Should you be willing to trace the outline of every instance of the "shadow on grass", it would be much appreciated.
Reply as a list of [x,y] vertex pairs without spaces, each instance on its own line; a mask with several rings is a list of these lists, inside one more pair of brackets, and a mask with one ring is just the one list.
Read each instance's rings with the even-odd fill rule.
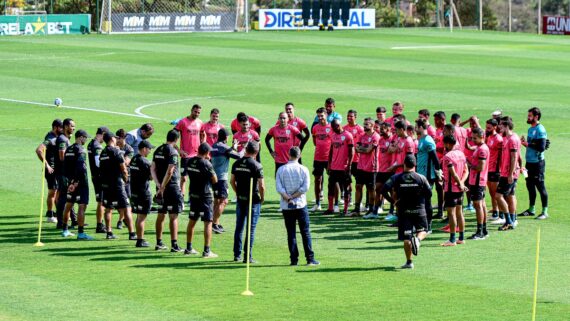
[[[246,269],[246,264],[230,261],[205,261],[198,257],[194,257],[190,258],[188,262],[175,262],[160,264],[153,264],[133,265],[130,267],[138,268],[142,268],[161,269],[165,268],[180,269],[204,269],[225,270]],[[250,268],[254,269],[267,268],[273,268],[277,267],[286,268],[290,268],[289,264],[285,265],[278,265],[260,264],[259,263],[250,265]]]
[[298,270],[295,272],[304,273],[331,273],[354,272],[377,271],[397,272],[401,271],[397,267],[391,266],[382,266],[378,267],[350,267],[328,268],[324,268],[316,267],[313,269]]

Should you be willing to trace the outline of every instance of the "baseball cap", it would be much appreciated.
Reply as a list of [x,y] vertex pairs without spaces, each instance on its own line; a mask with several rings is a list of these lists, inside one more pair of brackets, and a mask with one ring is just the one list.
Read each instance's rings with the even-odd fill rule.
[[147,140],[143,140],[139,143],[138,148],[139,150],[143,148],[147,148],[152,149],[156,146],[154,146],[149,142]]
[[98,128],[96,134],[98,135],[103,134],[107,132],[110,132],[109,128],[105,126],[102,126]]
[[201,154],[209,153],[211,150],[211,148],[209,144],[205,142],[203,144],[202,142],[198,148],[198,152]]
[[407,168],[411,168],[416,166],[416,161],[415,156],[411,155],[407,155],[404,160],[404,164]]
[[225,141],[226,139],[229,135],[229,131],[227,129],[223,128],[221,128],[218,132],[218,141]]
[[75,137],[76,138],[83,137],[88,138],[90,137],[86,131],[81,129],[77,131],[76,130]]
[[105,143],[108,143],[112,138],[116,138],[117,136],[111,132],[105,132],[103,135],[103,139]]

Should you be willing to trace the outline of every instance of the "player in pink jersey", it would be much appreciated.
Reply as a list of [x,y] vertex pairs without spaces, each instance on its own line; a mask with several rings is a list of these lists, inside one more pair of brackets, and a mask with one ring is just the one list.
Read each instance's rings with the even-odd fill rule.
[[376,108],[376,116],[378,121],[381,122],[385,122],[386,118],[386,111],[387,113],[386,107],[382,106],[380,106]]
[[201,141],[208,143],[211,147],[218,141],[218,133],[220,129],[225,127],[219,123],[219,115],[220,111],[216,108],[213,108],[210,113],[210,120],[202,125],[200,132]]
[[[300,141],[300,149],[302,150],[308,138],[303,136],[297,128],[288,124],[288,116],[286,112],[280,112],[278,118],[279,124],[271,128],[265,138],[265,143],[269,151],[275,162],[275,174],[278,169],[289,161],[289,151],[294,145],[295,137]],[[275,150],[271,146],[271,139],[275,140],[274,141]]]
[[[299,117],[295,116],[295,105],[291,102],[285,103],[285,111],[288,116],[288,124],[298,129],[303,135],[307,137],[307,141],[310,136],[310,132],[305,121]],[[294,140],[294,146],[300,146],[301,141],[297,137]],[[298,163],[302,163],[300,158]],[[275,124],[278,125],[278,123]]]
[[436,131],[435,129],[429,122],[430,113],[428,109],[422,109],[418,111],[418,117],[419,119],[423,119],[426,121],[427,125],[427,134],[433,138],[435,141],[436,135]]
[[396,136],[392,134],[390,123],[383,122],[379,124],[380,137],[378,145],[378,166],[377,168],[378,172],[376,176],[376,191],[375,189],[376,199],[375,201],[376,205],[374,211],[375,216],[369,215],[365,218],[377,218],[377,215],[382,209],[381,205],[383,200],[381,192],[384,185],[394,173],[390,168],[393,163],[393,155],[389,151],[391,145]]
[[506,222],[498,229],[501,231],[506,231],[515,228],[517,224],[516,209],[517,202],[515,194],[516,185],[520,172],[520,156],[521,142],[519,136],[513,132],[514,126],[511,117],[505,116],[500,119],[499,127],[503,137],[503,147],[501,156],[500,175],[497,191],[495,196],[500,210],[504,213]]
[[236,118],[231,122],[230,127],[232,134],[236,134],[237,132],[241,131],[241,123],[240,119],[244,116],[248,118],[250,126],[251,129],[255,131],[260,135],[261,133],[261,125],[260,121],[256,118],[252,116],[248,116],[243,112],[239,112],[236,116]]
[[330,124],[327,123],[327,115],[324,107],[319,107],[316,112],[318,123],[313,126],[312,131],[313,143],[315,147],[313,167],[313,174],[315,178],[315,197],[316,203],[312,210],[313,211],[321,210],[321,202],[323,187],[323,176],[324,172],[328,167],[328,160],[331,143],[332,130]]
[[503,145],[503,138],[501,134],[497,132],[498,121],[493,118],[486,121],[486,143],[489,148],[490,153],[489,160],[489,165],[487,186],[488,188],[492,203],[492,217],[491,215],[492,224],[504,224],[505,222],[504,214],[499,212],[499,211],[496,199],[496,192],[500,174],[500,162]]
[[384,121],[388,123],[392,126],[390,127],[394,127],[395,121],[396,123],[398,119],[395,119],[395,117],[403,114],[404,106],[404,104],[398,101],[397,101],[393,103],[392,107],[392,111],[393,115]]
[[394,156],[393,161],[391,166],[388,170],[388,172],[393,172],[397,174],[403,172],[403,161],[407,154],[414,154],[415,149],[415,145],[412,138],[407,135],[407,127],[405,123],[401,121],[394,123],[394,128],[396,128],[397,137],[388,151]]
[[[251,128],[248,116],[242,115],[239,120],[240,127],[241,129],[233,135],[233,147],[240,155],[242,158],[245,152],[245,147],[249,141],[254,141],[259,142],[260,140],[259,134]],[[259,159],[259,152],[256,158]]]
[[329,152],[328,165],[327,171],[329,175],[328,190],[328,210],[323,213],[327,215],[333,214],[333,208],[337,185],[338,184],[341,195],[344,199],[344,209],[343,213],[345,216],[348,212],[348,207],[350,203],[350,194],[347,190],[347,188],[350,183],[350,173],[354,150],[353,136],[342,128],[338,119],[332,121],[331,126],[333,133],[331,137],[331,147]]
[[364,118],[364,134],[360,136],[356,144],[356,153],[360,155],[360,160],[358,164],[358,172],[355,176],[356,181],[355,204],[355,210],[350,214],[359,215],[361,210],[360,205],[362,198],[363,186],[366,186],[368,197],[368,210],[366,215],[374,214],[375,200],[375,180],[378,169],[378,146],[380,139],[380,135],[373,130],[373,120],[370,118]]
[[465,153],[467,140],[467,129],[461,127],[461,117],[458,113],[453,113],[451,117],[450,121],[453,126],[455,131],[454,135],[456,139],[457,143],[456,149],[457,148],[458,148],[463,152]]
[[[443,159],[445,149],[443,143],[443,139],[444,135],[443,131],[446,121],[446,114],[442,111],[437,111],[434,115],[434,123],[436,130],[435,138],[434,139],[436,146],[436,154],[439,160]],[[439,219],[443,218],[443,187],[439,184],[435,184],[436,191],[437,195],[438,205],[438,213],[433,217]]]
[[476,147],[476,148],[468,161],[468,166],[470,169],[469,182],[470,196],[474,206],[477,220],[477,232],[469,238],[475,240],[484,240],[488,235],[486,223],[487,223],[486,216],[487,209],[485,202],[485,190],[487,182],[488,172],[488,161],[490,154],[488,146],[484,143],[484,131],[480,128],[473,128],[471,131],[472,140]]
[[202,125],[202,121],[198,118],[200,115],[202,107],[198,104],[193,104],[190,115],[180,120],[174,128],[180,133],[180,144],[179,151],[181,158],[180,165],[181,169],[180,173],[181,177],[180,181],[180,185],[183,196],[185,192],[185,187],[187,180],[188,173],[187,170],[189,160],[198,154],[198,148],[201,143],[200,133]]
[[[365,133],[363,127],[357,124],[357,111],[352,109],[347,112],[347,125],[343,126],[343,129],[352,134],[354,143],[358,142],[359,138]],[[351,175],[356,178],[358,174],[358,165],[360,154],[358,153],[354,153],[351,170]],[[352,184],[350,184],[347,189],[350,194],[352,194]],[[368,202],[368,195],[366,198],[366,205]]]
[[[467,179],[469,172],[463,152],[456,148],[456,138],[452,135],[444,136],[444,145],[447,152],[442,160],[443,182],[445,205],[449,221],[450,235],[449,240],[441,244],[443,246],[453,246],[464,243],[464,236],[465,222],[462,210],[463,193],[467,190],[464,184]],[[459,240],[456,241],[456,226],[458,227],[459,233]]]
[[[471,116],[469,119],[463,122],[459,122],[459,126],[463,126],[468,123],[470,127],[466,129],[466,140],[464,153],[466,157],[466,159],[470,160],[476,148],[475,144],[472,139],[472,130],[476,128],[480,128],[479,119],[475,116]],[[466,194],[468,202],[467,206],[464,208],[464,212],[467,211],[475,211],[472,199],[470,195],[470,190]]]
[[406,132],[408,136],[409,137],[411,138],[414,144],[414,150],[413,154],[416,155],[418,152],[418,140],[416,136],[415,135],[415,127],[411,125],[408,125],[406,128]]

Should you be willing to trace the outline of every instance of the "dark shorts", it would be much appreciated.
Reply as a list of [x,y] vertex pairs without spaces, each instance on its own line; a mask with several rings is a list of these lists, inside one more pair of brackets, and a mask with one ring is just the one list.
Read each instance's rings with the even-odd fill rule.
[[355,174],[356,184],[362,185],[366,185],[367,187],[371,187],[375,186],[377,173],[371,172],[367,172],[359,169],[356,175]]
[[191,158],[181,158],[180,161],[180,175],[183,176],[188,176],[188,172],[187,170],[188,164]]
[[184,199],[180,189],[179,185],[175,185],[169,184],[165,189],[163,195],[162,201],[162,205],[160,205],[158,209],[158,213],[163,214],[179,214],[183,212],[184,208]]
[[446,208],[458,206],[463,204],[463,197],[464,193],[460,192],[445,192],[444,195],[444,207]]
[[51,173],[51,174],[46,171],[44,176],[47,183],[47,186],[49,190],[57,190],[58,188],[58,183],[56,179],[56,177],[54,173]]
[[131,202],[132,212],[136,214],[149,214],[152,204],[152,198],[150,194],[141,194],[140,196],[137,194],[131,194],[130,200]]
[[425,211],[419,211],[419,213],[398,213],[398,239],[402,241],[406,240],[410,240],[416,233],[428,230],[428,226],[427,217]]
[[517,182],[517,179],[514,179],[513,183],[511,184],[508,183],[508,178],[506,177],[500,177],[499,182],[497,188],[497,193],[501,194],[505,196],[510,196],[515,195],[515,191]]
[[376,183],[379,183],[383,184],[387,182],[394,174],[395,173],[389,172],[380,172],[376,174]]
[[217,199],[227,199],[228,197],[228,184],[227,180],[219,180],[217,183],[212,186],[213,188],[214,198]]
[[499,172],[488,172],[488,182],[492,182],[495,183],[499,181],[500,176]]
[[[68,186],[67,179],[62,175],[56,175],[56,181],[57,189],[60,193],[67,193],[67,190]],[[62,195],[64,194],[60,194]]]
[[97,202],[99,203],[102,202],[102,197],[101,199],[102,193],[102,188],[101,183],[97,180],[92,180],[92,185],[93,183],[95,193],[96,201]]
[[88,205],[89,201],[89,189],[87,184],[83,184],[85,185],[78,185],[74,192],[72,193],[67,192],[66,201],[67,203],[82,204]]
[[352,162],[351,165],[351,175],[355,177],[356,180],[357,175],[356,177],[357,173],[361,170],[358,169],[358,163]]
[[470,187],[469,185],[470,197],[471,201],[480,201],[485,199],[485,186],[479,186],[471,185]]
[[201,218],[205,222],[211,222],[213,219],[213,204],[212,200],[196,199],[191,199],[190,205],[189,218],[190,219],[195,221]]
[[325,171],[326,170],[328,166],[328,162],[326,161],[314,161],[313,164],[313,175],[316,176],[323,176]]
[[130,181],[126,183],[125,184],[125,190],[127,194],[127,198],[128,197],[130,198],[131,196],[131,192]]
[[116,186],[109,188],[103,186],[102,191],[102,203],[105,208],[110,209],[122,209],[130,207],[129,199],[125,190],[124,186]]
[[336,184],[338,184],[340,188],[341,194],[341,198],[344,194],[342,193],[347,193],[347,188],[351,181],[350,177],[345,171],[331,170],[329,174],[328,183],[328,195],[333,196],[336,190]]
[[543,182],[545,178],[545,162],[544,160],[537,163],[526,163],[525,166],[528,172],[528,176],[526,179],[527,181],[530,180],[538,182]]

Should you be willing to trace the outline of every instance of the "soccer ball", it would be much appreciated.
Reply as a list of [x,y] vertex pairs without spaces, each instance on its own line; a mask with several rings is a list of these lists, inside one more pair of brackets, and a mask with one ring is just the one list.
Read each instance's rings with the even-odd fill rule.
[[54,101],[55,108],[56,107],[60,107],[62,104],[62,99],[60,98],[56,98]]

